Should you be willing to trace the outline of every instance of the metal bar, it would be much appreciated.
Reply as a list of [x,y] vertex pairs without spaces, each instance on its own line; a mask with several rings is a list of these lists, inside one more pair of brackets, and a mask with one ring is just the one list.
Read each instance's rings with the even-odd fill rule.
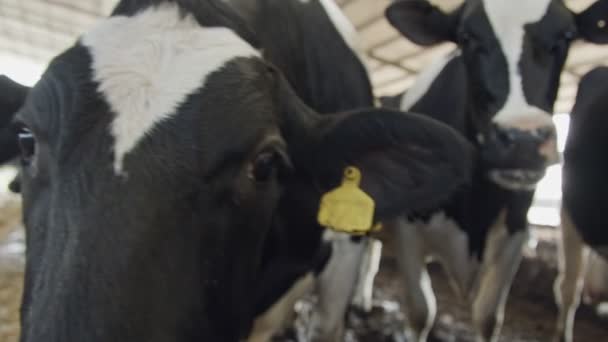
[[[76,5],[75,7],[73,2],[69,2],[58,0],[47,0],[46,2],[50,4],[52,4],[58,7],[61,7],[72,12],[75,12],[81,14],[87,15],[93,18],[100,18],[103,14],[103,13],[91,11],[82,8],[77,6]],[[30,1],[32,0],[27,0]]]
[[398,34],[397,34],[394,36],[388,37],[374,44],[369,46],[367,49],[367,51],[372,51],[385,46],[392,43],[401,38],[403,38]]
[[[386,88],[391,86],[402,81],[404,81],[408,78],[398,78],[400,79],[396,79],[381,85],[378,85],[374,86],[375,90],[379,90],[382,88]],[[401,92],[401,93],[405,91],[408,88],[406,88],[399,92]]]
[[395,67],[399,68],[409,73],[417,74],[419,72],[418,71],[408,67],[402,65],[398,62],[389,60],[382,57],[376,55],[372,52],[373,53],[368,53],[369,57],[378,61],[384,64],[391,65]]
[[367,19],[361,23],[355,26],[358,31],[362,31],[370,27],[384,19],[384,12],[379,15],[373,16]]
[[[5,13],[7,17],[18,17],[27,23],[25,24],[34,23],[40,26],[47,27],[66,35],[76,36],[82,33],[83,25],[76,24],[65,19],[66,17],[70,17],[70,13],[65,13],[65,17],[51,18],[49,18],[48,13],[44,13],[44,7],[37,7],[25,8],[24,3],[16,4],[2,3],[0,6],[0,13]],[[80,26],[81,30],[77,30]]]
[[2,18],[2,25],[7,26],[16,30],[22,32],[26,34],[29,32],[39,35],[51,36],[51,39],[56,39],[60,40],[73,41],[76,39],[77,35],[72,34],[61,30],[56,30],[53,28],[43,24],[39,22],[35,23],[32,21],[27,22],[12,18],[13,17],[1,15],[0,18]]
[[381,82],[375,83],[374,86],[376,88],[381,88],[392,85],[393,84],[402,81],[406,80],[409,77],[414,77],[410,74],[407,74],[409,75],[395,77],[385,80],[384,80]]

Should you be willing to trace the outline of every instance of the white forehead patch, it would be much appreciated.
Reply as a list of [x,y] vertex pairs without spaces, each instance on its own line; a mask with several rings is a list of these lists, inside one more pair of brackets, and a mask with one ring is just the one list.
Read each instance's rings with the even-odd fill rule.
[[529,105],[525,98],[523,87],[523,79],[520,73],[519,64],[523,52],[525,33],[525,25],[540,21],[548,11],[549,6],[553,0],[483,0],[484,8],[496,36],[506,57],[509,70],[509,79],[510,89],[506,103],[494,118],[495,123],[504,123],[525,120],[522,116],[526,116],[531,113],[537,115],[540,110]]
[[136,146],[138,142],[160,122],[176,114],[177,108],[193,93],[204,86],[209,75],[237,57],[248,57],[259,56],[259,52],[244,41],[230,29],[221,27],[203,27],[190,15],[182,16],[175,4],[148,8],[132,17],[116,16],[103,21],[82,37],[81,41],[90,51],[92,58],[92,68],[95,81],[99,83],[99,90],[104,96],[115,115],[110,129],[115,140],[114,151],[114,169],[117,174],[122,173],[124,156]]
[[507,35],[507,32],[515,26],[520,26],[523,30],[523,25],[540,21],[547,12],[549,5],[554,0],[511,0],[507,1],[501,0],[483,0],[484,7],[494,29],[499,37]]

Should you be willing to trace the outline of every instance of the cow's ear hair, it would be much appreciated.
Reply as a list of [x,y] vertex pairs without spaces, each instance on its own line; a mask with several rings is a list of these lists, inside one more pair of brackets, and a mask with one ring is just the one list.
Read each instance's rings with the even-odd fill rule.
[[579,34],[582,38],[589,42],[597,44],[608,44],[608,0],[599,0],[580,13],[575,15]]
[[429,46],[448,41],[457,42],[457,26],[459,22],[462,7],[450,13],[446,13],[426,0],[397,0],[390,5],[386,10],[386,16],[389,22],[408,39],[417,44],[423,46]]
[[457,132],[449,127],[427,117],[419,115],[381,109],[367,109],[355,112],[326,116],[319,123],[318,136],[309,156],[310,160],[306,166],[315,179],[315,183],[321,186],[321,190],[326,191],[339,185],[346,167],[355,165],[362,173],[361,188],[376,201],[376,220],[382,220],[402,214],[431,209],[441,204],[456,192],[470,182],[473,163],[473,150],[469,143]]

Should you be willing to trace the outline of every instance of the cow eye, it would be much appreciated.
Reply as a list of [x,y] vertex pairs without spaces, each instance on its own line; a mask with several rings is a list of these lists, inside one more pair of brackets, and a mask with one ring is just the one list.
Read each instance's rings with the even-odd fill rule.
[[576,40],[577,36],[577,32],[572,30],[569,30],[564,32],[560,34],[558,38],[555,42],[551,48],[552,52],[558,52],[568,48],[569,44]]
[[265,151],[259,154],[258,154],[252,165],[250,172],[250,178],[254,179],[257,182],[266,182],[272,179],[276,175],[279,168],[281,164],[282,159],[278,152],[274,151]]
[[30,164],[36,152],[36,142],[35,138],[33,134],[29,129],[25,127],[20,127],[18,134],[18,144],[21,156],[22,163],[26,165]]
[[578,34],[577,32],[573,30],[568,30],[570,31],[566,31],[561,35],[561,39],[569,43],[573,41],[577,38]]
[[473,35],[466,31],[463,31],[458,34],[458,42],[462,45],[468,45],[473,39]]
[[479,38],[473,31],[469,30],[463,30],[458,33],[457,37],[458,41],[461,45],[470,45],[470,44],[479,42]]
[[469,31],[461,31],[458,35],[458,44],[464,49],[475,52],[484,52],[484,47],[480,40],[478,36],[473,33]]

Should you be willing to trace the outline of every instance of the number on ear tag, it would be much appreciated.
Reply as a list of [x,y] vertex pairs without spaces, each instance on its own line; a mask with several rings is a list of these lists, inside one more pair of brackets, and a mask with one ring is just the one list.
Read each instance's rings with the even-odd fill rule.
[[318,214],[318,222],[323,226],[341,232],[358,235],[366,234],[373,229],[378,229],[379,225],[373,226],[373,219],[375,207],[375,202],[370,196],[360,189],[361,173],[356,167],[346,167],[341,186],[327,193],[321,198],[320,207]]

